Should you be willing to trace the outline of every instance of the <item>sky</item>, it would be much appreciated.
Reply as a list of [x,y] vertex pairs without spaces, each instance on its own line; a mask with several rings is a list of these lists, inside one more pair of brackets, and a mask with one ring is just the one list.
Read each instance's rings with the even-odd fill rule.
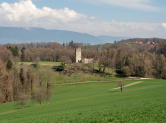
[[84,33],[87,33],[93,35],[104,35],[121,37],[150,38],[156,37],[161,38],[166,38],[166,0],[0,0],[0,26],[7,27],[21,27],[25,28],[34,27],[38,27],[47,29],[66,30]]

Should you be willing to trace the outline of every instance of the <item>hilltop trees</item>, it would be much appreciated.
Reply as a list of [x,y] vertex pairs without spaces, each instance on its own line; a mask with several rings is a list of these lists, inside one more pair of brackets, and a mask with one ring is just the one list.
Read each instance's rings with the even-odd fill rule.
[[154,52],[160,55],[163,54],[166,58],[166,40],[161,40],[158,45],[157,45],[149,51]]
[[158,56],[158,55],[151,53],[146,52],[142,53],[134,53],[128,56],[125,62],[125,64],[122,68],[122,70],[125,76],[129,76],[146,77],[151,77],[162,78],[166,78],[165,75],[166,71],[165,70],[166,62],[166,58],[162,55]]
[[116,68],[119,69],[120,69],[124,66],[126,58],[126,51],[124,49],[120,49],[117,51],[116,62]]
[[[96,61],[100,60],[101,59],[104,63],[106,59],[110,63],[106,65],[108,66],[107,67],[119,69],[124,69],[123,67],[127,68],[126,61],[132,57],[137,58],[135,57],[139,55],[139,53],[143,54],[150,53],[154,53],[158,55],[162,55],[162,53],[165,57],[166,51],[165,52],[166,46],[166,42],[165,40],[161,40],[161,42],[154,46],[152,44],[151,46],[147,45],[138,45],[130,47],[130,46],[123,44],[117,43],[108,45],[104,45],[102,49],[97,46],[93,46],[83,47],[83,44],[77,43],[75,43],[72,41],[63,45],[54,42],[46,43],[33,43],[27,44],[9,45],[9,44],[2,47],[1,46],[0,52],[0,56],[3,61],[6,62],[10,59],[13,63],[13,61],[18,61],[21,59],[22,62],[31,62],[35,61],[36,58],[38,58],[42,61],[62,62],[62,61],[66,63],[73,63],[75,58],[74,48],[81,47],[82,47],[82,54],[83,58],[92,58]],[[103,61],[101,57],[106,57],[104,61]],[[146,63],[150,62],[148,61],[150,60],[146,59]],[[140,67],[136,69],[140,69],[142,71],[142,67]],[[20,59],[17,58],[20,56]]]
[[161,56],[157,56],[157,58],[155,62],[154,69],[155,67],[155,77],[159,78],[166,79],[166,57],[165,59],[164,55],[159,55]]
[[10,46],[6,48],[9,49],[12,53],[14,57],[19,56],[19,51],[17,46],[13,47]]
[[3,47],[1,47],[0,50],[0,59],[5,63],[10,59],[12,59],[12,54],[7,48]]
[[152,49],[148,51],[147,49],[141,49],[140,51],[140,47],[132,47],[132,48],[128,46],[119,44],[115,44],[108,46],[103,49],[103,51],[99,57],[99,70],[101,70],[101,67],[114,68],[115,68],[119,71],[121,71],[124,76],[129,76],[146,77],[150,77],[161,78],[165,79],[166,73],[165,69],[166,60],[164,51],[166,44],[165,46],[166,43],[162,41],[163,42],[160,42],[158,46],[157,44],[154,48],[159,49],[152,52]]

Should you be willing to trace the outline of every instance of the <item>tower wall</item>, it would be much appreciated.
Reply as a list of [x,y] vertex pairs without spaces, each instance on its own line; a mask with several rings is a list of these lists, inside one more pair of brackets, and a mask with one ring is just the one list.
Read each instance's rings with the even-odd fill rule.
[[77,48],[76,50],[75,48],[75,59],[76,63],[80,63],[81,61],[81,48]]

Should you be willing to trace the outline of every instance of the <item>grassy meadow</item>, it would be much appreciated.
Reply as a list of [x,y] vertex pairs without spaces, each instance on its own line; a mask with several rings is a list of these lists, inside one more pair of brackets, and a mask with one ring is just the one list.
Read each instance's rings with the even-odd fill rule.
[[97,123],[120,122],[124,122],[128,123],[138,122],[144,123],[151,122],[162,123],[166,122],[166,97],[165,95],[166,91],[165,86],[166,88],[166,80],[161,80],[152,79],[148,80],[130,80],[126,81],[126,85],[138,81],[144,81],[142,82],[131,86],[125,87],[123,92],[120,92],[120,89],[112,89],[117,87],[117,81],[109,82],[99,82],[81,83],[67,84],[55,85],[53,89],[53,95],[48,105],[46,101],[41,105],[37,103],[32,101],[28,103],[24,110],[19,106],[14,106],[15,102],[3,104],[0,107],[0,123],[19,122],[34,122],[39,123],[37,122],[43,123],[48,122],[67,123],[71,122],[72,123]]
[[[79,74],[77,79],[73,77],[77,75],[71,75],[68,79],[66,74],[60,80],[57,75],[60,73],[55,73],[52,69],[43,65],[39,68],[49,72],[51,76],[55,75],[51,79],[52,82],[57,83],[61,82],[63,84],[56,84],[53,86],[52,93],[53,93],[49,104],[45,101],[41,105],[36,102],[32,100],[27,103],[24,109],[21,109],[21,106],[15,106],[15,102],[12,102],[0,105],[0,123],[153,123],[165,123],[166,121],[166,84],[166,80],[152,79],[145,79],[125,80],[125,84],[128,85],[132,83],[141,82],[127,87],[124,87],[123,92],[120,92],[120,89],[116,89],[118,84],[117,77],[102,77],[98,75],[89,75],[86,76],[87,80],[96,80],[101,79],[100,81],[73,83],[65,83],[68,82],[72,82],[73,80],[77,80],[81,79]],[[93,79],[87,79],[92,76]],[[108,81],[102,81],[102,79],[106,80]]]

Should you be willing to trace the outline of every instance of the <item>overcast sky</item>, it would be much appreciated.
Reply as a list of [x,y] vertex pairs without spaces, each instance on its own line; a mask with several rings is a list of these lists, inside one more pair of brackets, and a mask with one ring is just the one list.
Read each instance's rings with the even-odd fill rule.
[[166,38],[166,0],[0,0],[0,26],[11,27],[26,27],[24,28],[33,27],[39,27],[47,29],[53,29],[74,31],[78,32],[87,33],[94,35],[124,36],[129,37],[137,37],[148,38],[153,37]]

